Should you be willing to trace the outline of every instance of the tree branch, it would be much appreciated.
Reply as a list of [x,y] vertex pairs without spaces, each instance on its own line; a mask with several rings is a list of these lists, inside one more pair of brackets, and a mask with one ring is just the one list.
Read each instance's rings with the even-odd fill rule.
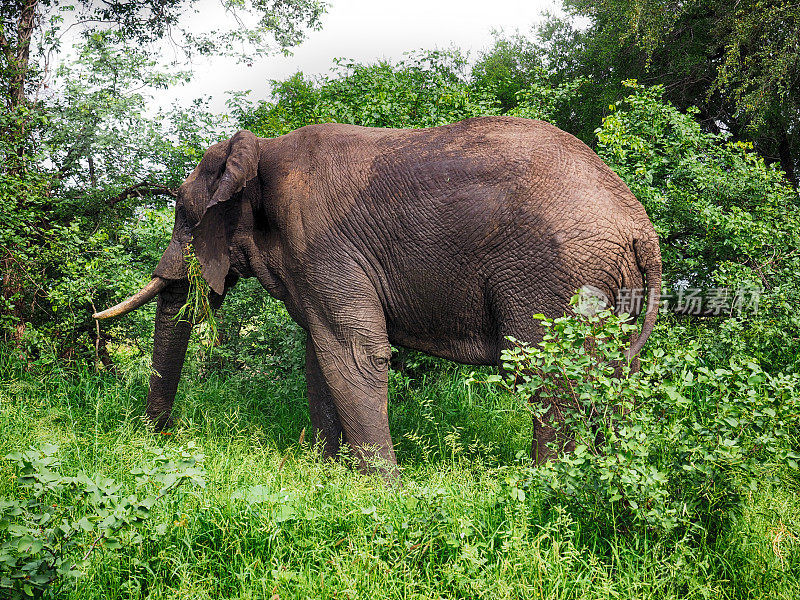
[[107,204],[111,207],[129,198],[134,197],[139,198],[147,196],[167,195],[173,197],[177,197],[177,190],[161,185],[152,183],[146,180],[127,188],[115,196],[108,199]]
[[38,5],[38,0],[27,0],[23,6],[19,19],[17,35],[17,55],[14,60],[11,82],[11,107],[16,108],[24,102],[24,89],[28,68],[31,38],[36,24],[36,12]]

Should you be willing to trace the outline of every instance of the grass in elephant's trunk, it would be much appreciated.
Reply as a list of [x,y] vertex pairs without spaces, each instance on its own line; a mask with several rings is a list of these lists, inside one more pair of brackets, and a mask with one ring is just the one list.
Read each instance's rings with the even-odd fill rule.
[[218,329],[213,309],[210,302],[211,289],[207,281],[203,278],[200,263],[191,244],[186,244],[184,251],[184,256],[187,268],[189,287],[186,302],[177,313],[176,319],[186,321],[194,325],[206,324],[201,333],[201,342],[208,346],[210,354],[218,337]]

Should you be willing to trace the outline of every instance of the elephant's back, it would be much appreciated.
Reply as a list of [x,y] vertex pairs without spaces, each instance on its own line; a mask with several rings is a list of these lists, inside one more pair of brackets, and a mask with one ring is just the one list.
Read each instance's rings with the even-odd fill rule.
[[399,200],[423,196],[431,203],[449,203],[464,199],[471,201],[482,193],[488,203],[520,204],[531,215],[538,213],[554,214],[559,209],[570,212],[641,212],[641,206],[619,177],[584,143],[572,135],[544,121],[505,116],[483,116],[433,128],[413,129],[372,128],[347,124],[329,123],[309,125],[280,138],[288,169],[306,172],[315,180],[329,182],[325,193],[336,196],[336,202],[346,211],[354,200],[368,200],[377,204],[385,202],[391,207]]

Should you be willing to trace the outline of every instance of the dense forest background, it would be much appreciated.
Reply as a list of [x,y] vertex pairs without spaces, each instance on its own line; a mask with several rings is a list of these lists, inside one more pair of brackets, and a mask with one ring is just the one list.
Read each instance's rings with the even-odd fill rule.
[[[581,573],[584,598],[596,580],[629,574],[620,588],[634,597],[646,580],[667,597],[759,597],[796,597],[800,575],[796,502],[800,373],[800,6],[781,0],[654,2],[639,0],[568,1],[528,34],[503,35],[471,61],[457,50],[416,50],[400,61],[363,64],[342,58],[323,76],[260,82],[261,102],[234,93],[224,114],[213,113],[206,98],[184,108],[155,110],[154,93],[192,78],[190,57],[225,52],[249,60],[299,44],[307,30],[319,27],[324,5],[317,0],[227,2],[244,24],[232,32],[196,32],[183,24],[191,0],[146,0],[123,3],[18,0],[0,6],[0,83],[4,104],[0,120],[0,320],[5,450],[54,437],[91,447],[91,458],[77,463],[105,466],[120,450],[106,439],[127,437],[114,428],[118,411],[140,414],[152,341],[153,306],[98,325],[90,316],[143,287],[170,239],[174,193],[210,145],[243,129],[274,137],[311,123],[339,122],[378,127],[432,127],[483,114],[545,119],[585,141],[619,174],[647,209],[661,240],[666,298],[671,298],[643,355],[644,373],[663,387],[637,391],[659,410],[637,425],[674,424],[649,450],[635,489],[659,489],[639,515],[632,493],[594,489],[539,496],[530,477],[497,465],[517,464],[522,435],[502,433],[520,425],[519,413],[498,421],[509,410],[488,384],[483,391],[488,413],[474,413],[472,392],[462,390],[466,372],[435,359],[399,350],[392,374],[393,429],[404,431],[399,457],[409,465],[448,466],[468,482],[457,502],[430,482],[415,502],[388,494],[379,504],[392,518],[378,519],[374,504],[358,508],[327,529],[288,530],[303,502],[321,509],[373,495],[340,471],[341,495],[333,501],[300,480],[274,479],[260,487],[301,486],[290,518],[269,517],[275,530],[270,553],[312,552],[302,536],[325,535],[334,554],[340,531],[373,526],[384,541],[411,531],[427,532],[401,539],[410,556],[407,577],[430,587],[396,588],[398,598],[409,592],[511,596],[516,581],[538,582],[525,559],[512,569],[489,542],[501,533],[504,556],[528,556],[515,528],[549,523],[548,537],[596,557],[575,565],[556,552],[546,559],[561,565],[565,583]],[[282,470],[291,432],[247,416],[258,411],[306,422],[302,409],[266,409],[291,397],[301,407],[304,334],[254,281],[243,281],[229,294],[213,328],[201,323],[190,349],[190,376],[216,382],[198,396],[185,390],[184,422],[207,421],[204,446],[246,461],[247,450],[220,443],[221,435],[273,444]],[[182,538],[175,533],[138,546],[112,579],[98,578],[122,597],[147,596],[146,571],[165,569],[157,553]],[[229,534],[199,516],[192,526],[198,540],[207,530],[219,561]],[[291,578],[266,567],[267,589],[301,589],[305,570]],[[407,556],[373,548],[370,536],[355,545],[386,563],[406,565]],[[254,540],[260,527],[225,503],[248,496],[239,489],[221,501]],[[181,59],[165,66],[159,49],[171,39]],[[689,291],[704,299],[701,314],[684,314]],[[556,475],[569,482],[586,468],[570,461]],[[441,580],[419,565],[433,557],[449,576]],[[66,31],[81,32],[71,53],[61,46]],[[218,572],[225,594],[244,589]],[[446,438],[448,414],[462,438]],[[0,541],[9,536],[8,521],[0,520]],[[183,580],[173,573],[164,584],[175,588]],[[524,516],[508,498],[529,504]],[[0,597],[10,582],[0,569]],[[650,555],[661,567],[635,562]],[[447,537],[461,526],[461,543]],[[271,499],[280,512],[290,501]]]

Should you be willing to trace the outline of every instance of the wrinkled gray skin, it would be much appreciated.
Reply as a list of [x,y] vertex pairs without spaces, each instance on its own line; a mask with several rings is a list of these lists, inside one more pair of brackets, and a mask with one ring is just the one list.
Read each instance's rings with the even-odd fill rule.
[[[542,121],[487,116],[437,128],[417,130],[372,129],[340,124],[311,125],[275,139],[258,138],[246,130],[210,148],[179,191],[172,241],[153,274],[170,282],[159,295],[147,415],[161,428],[168,424],[191,328],[173,317],[185,301],[187,285],[182,247],[192,241],[217,307],[239,276],[256,277],[307,332],[306,369],[311,420],[326,455],[335,456],[343,440],[350,445],[366,471],[377,457],[384,460],[384,473],[392,478],[396,463],[387,417],[387,378],[391,343],[463,363],[497,365],[506,335],[536,343],[542,336],[531,315],[562,316],[575,289],[590,284],[614,300],[620,287],[643,288],[646,279],[651,307],[657,307],[661,281],[661,261],[657,237],[644,209],[619,178],[580,140]],[[556,436],[552,421],[535,422],[534,457],[540,462],[550,455],[545,443]],[[629,354],[636,355],[652,329],[657,311],[651,308]]]

